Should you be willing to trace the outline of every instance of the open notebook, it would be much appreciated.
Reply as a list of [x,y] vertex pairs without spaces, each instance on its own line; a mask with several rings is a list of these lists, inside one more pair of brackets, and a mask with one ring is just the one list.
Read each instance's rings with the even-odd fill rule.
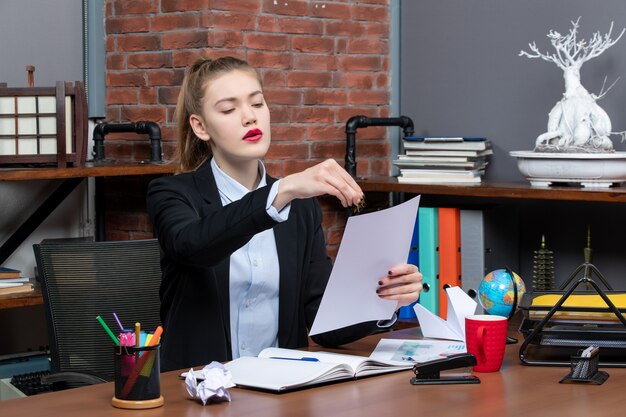
[[403,370],[412,368],[415,363],[399,364],[385,361],[373,360],[367,357],[352,355],[323,352],[314,352],[277,348],[267,348],[259,353],[258,357],[241,357],[225,364],[226,368],[231,372],[233,382],[238,386],[280,392],[329,382]]

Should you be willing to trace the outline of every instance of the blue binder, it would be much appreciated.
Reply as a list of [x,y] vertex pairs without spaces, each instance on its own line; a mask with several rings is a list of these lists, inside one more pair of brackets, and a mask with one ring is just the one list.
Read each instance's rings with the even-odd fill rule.
[[[407,263],[415,265],[419,267],[419,226],[418,215],[414,225],[412,238],[408,256]],[[416,317],[413,307],[414,303],[410,304],[412,305],[402,307],[399,309],[398,316],[399,319],[411,319]]]

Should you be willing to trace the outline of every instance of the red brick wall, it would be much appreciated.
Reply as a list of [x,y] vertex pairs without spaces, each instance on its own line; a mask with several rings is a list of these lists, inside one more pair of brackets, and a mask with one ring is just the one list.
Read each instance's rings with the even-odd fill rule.
[[[185,67],[200,55],[211,58],[230,54],[245,59],[260,70],[272,116],[274,142],[266,158],[266,165],[271,175],[282,176],[301,170],[326,158],[334,158],[343,165],[345,150],[345,122],[353,115],[361,114],[373,117],[389,116],[390,89],[389,84],[389,0],[348,1],[257,0],[106,0],[106,45],[107,121],[115,122],[149,120],[160,123],[166,158],[171,158],[175,141],[174,108]],[[122,179],[107,183],[107,239],[144,237],[150,230],[149,222],[145,220],[145,204],[139,199],[122,197],[128,188],[140,194],[145,191],[145,180],[133,179],[129,188]],[[389,144],[385,128],[367,128],[358,132],[358,175],[387,175],[389,168]],[[107,137],[106,158],[145,159],[149,155],[144,138],[118,135]],[[345,213],[338,203],[328,198],[322,198],[329,249],[334,254],[345,223]]]

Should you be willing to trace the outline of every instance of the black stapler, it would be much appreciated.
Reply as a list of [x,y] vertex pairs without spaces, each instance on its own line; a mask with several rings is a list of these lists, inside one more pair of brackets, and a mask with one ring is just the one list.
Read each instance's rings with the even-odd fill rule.
[[441,377],[440,372],[446,370],[473,366],[477,364],[475,356],[469,353],[461,353],[448,356],[444,358],[417,364],[412,368],[415,375],[410,381],[412,385],[444,384],[475,384],[480,383],[480,379],[474,375],[466,376],[451,376]]

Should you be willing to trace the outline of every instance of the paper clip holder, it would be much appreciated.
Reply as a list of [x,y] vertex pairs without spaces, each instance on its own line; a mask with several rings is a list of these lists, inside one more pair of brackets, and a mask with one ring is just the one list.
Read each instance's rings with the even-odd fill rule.
[[410,381],[412,385],[447,384],[475,384],[480,383],[480,379],[474,375],[466,376],[447,376],[441,377],[440,372],[446,370],[473,366],[477,364],[475,355],[467,353],[461,353],[448,356],[444,358],[423,363],[416,364],[413,368],[415,375]]

